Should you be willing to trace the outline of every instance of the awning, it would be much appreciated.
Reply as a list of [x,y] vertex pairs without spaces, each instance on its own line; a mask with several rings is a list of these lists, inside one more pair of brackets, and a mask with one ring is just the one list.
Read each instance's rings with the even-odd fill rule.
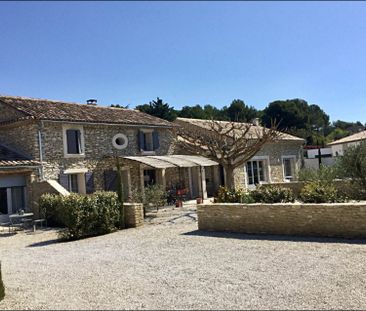
[[163,169],[164,168],[169,168],[178,167],[185,168],[201,166],[210,166],[219,165],[216,162],[201,156],[181,155],[171,155],[167,156],[128,156],[123,158],[139,162],[155,168]]

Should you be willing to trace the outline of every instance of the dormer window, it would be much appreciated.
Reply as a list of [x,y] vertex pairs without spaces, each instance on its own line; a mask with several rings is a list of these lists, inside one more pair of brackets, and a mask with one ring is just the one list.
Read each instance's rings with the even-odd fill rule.
[[69,125],[63,127],[64,152],[65,157],[77,157],[84,156],[84,136],[83,127],[81,126],[73,126]]
[[143,129],[139,131],[138,139],[139,141],[139,148],[141,152],[147,152],[152,153],[157,150],[160,146],[159,138],[159,134],[158,132],[151,129]]

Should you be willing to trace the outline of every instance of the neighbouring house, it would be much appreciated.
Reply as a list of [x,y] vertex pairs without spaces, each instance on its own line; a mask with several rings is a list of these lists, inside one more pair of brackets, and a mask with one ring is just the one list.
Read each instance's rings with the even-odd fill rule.
[[349,148],[349,147],[358,145],[361,141],[366,141],[366,130],[360,132],[329,143],[328,146],[332,149],[332,153],[333,157],[343,156],[345,151]]
[[[19,209],[35,210],[39,196],[46,192],[64,193],[75,192],[85,194],[100,190],[116,191],[117,185],[116,157],[120,158],[123,165],[123,181],[125,196],[130,197],[135,190],[143,192],[146,186],[160,183],[168,192],[178,190],[188,198],[206,197],[214,192],[219,183],[219,176],[214,174],[212,169],[217,163],[199,156],[182,156],[175,152],[175,134],[174,129],[177,125],[141,112],[137,110],[97,106],[96,100],[90,100],[85,104],[70,103],[58,101],[9,96],[0,96],[0,143],[2,147],[0,162],[0,181],[1,213],[7,215]],[[211,184],[207,179],[212,180]]]
[[[252,158],[242,167],[236,169],[235,173],[235,187],[254,188],[257,184],[278,183],[296,181],[297,177],[297,172],[300,168],[302,164],[302,157],[303,152],[302,148],[305,142],[304,139],[290,135],[286,133],[282,133],[278,141],[272,143],[268,143]],[[177,118],[176,124],[183,126],[187,129],[194,131],[205,129],[210,131],[210,120],[193,119],[185,118]],[[226,121],[216,121],[224,127],[232,124]],[[254,123],[252,126],[253,130],[261,125]],[[213,167],[213,170],[224,170],[220,167]],[[184,153],[184,150],[179,150],[180,153]],[[225,175],[221,173],[220,176]]]

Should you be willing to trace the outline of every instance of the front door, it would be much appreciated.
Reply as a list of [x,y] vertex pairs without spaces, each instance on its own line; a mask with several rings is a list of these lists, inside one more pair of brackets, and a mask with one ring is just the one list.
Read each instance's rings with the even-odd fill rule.
[[7,188],[0,188],[0,214],[8,214],[8,210],[7,193]]

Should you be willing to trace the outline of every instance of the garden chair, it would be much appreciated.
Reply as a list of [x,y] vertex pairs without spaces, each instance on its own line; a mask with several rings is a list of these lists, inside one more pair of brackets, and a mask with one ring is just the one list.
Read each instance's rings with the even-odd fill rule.
[[35,233],[36,229],[36,225],[39,224],[40,224],[40,227],[43,228],[43,223],[46,223],[46,219],[44,218],[39,218],[41,219],[37,219],[33,220],[33,230]]

